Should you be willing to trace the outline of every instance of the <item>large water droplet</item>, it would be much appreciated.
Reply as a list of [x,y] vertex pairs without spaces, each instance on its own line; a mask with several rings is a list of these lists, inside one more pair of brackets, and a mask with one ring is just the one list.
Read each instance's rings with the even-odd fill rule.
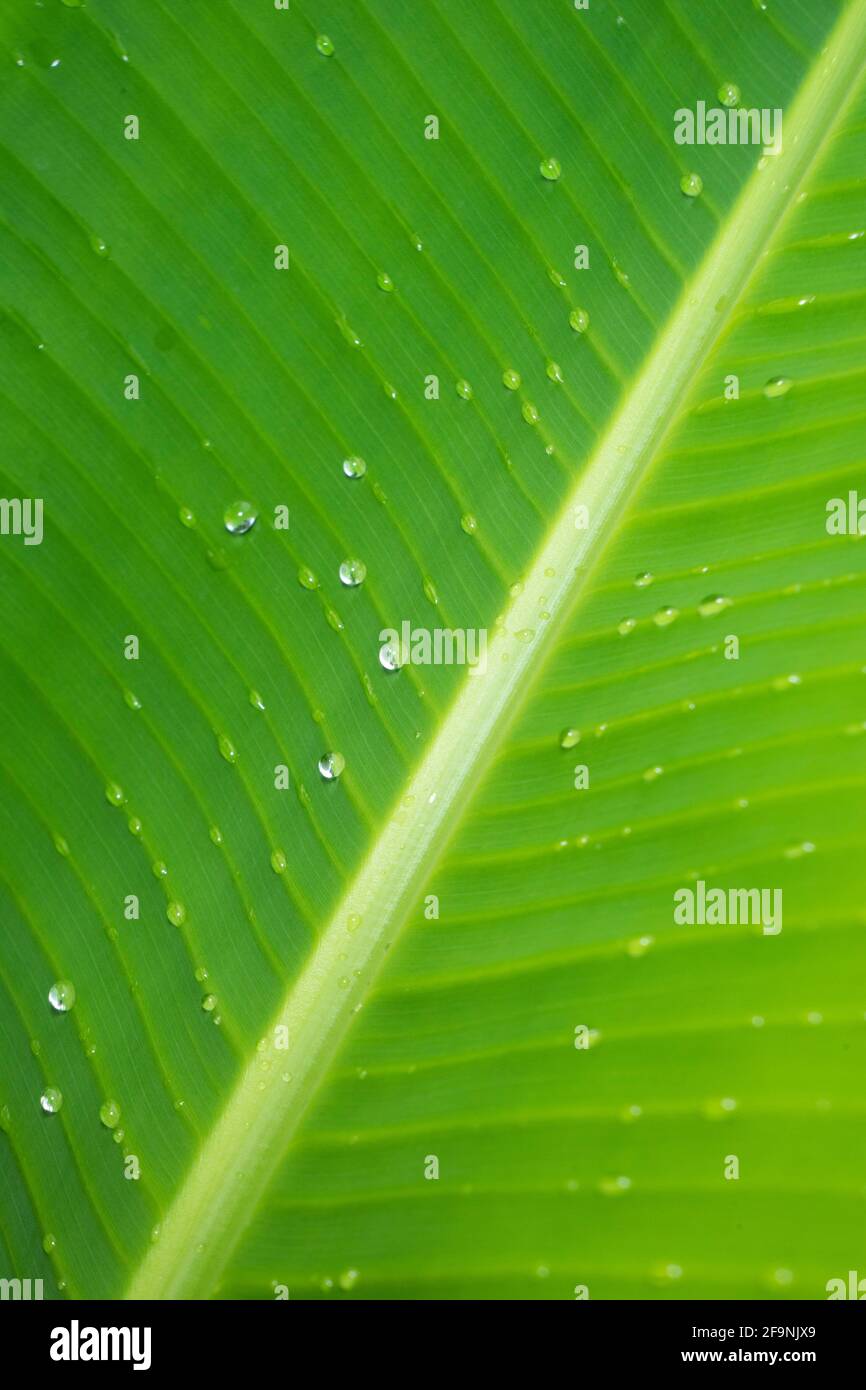
[[580,742],[580,732],[572,727],[568,727],[561,732],[560,739],[560,747],[567,750],[572,748]]
[[49,990],[48,999],[51,1006],[56,1012],[68,1012],[73,1008],[76,1000],[76,992],[74,984],[68,980],[59,980],[53,984]]
[[117,783],[109,783],[105,789],[105,795],[110,804],[117,807],[122,805],[126,799],[123,789]]
[[366,471],[367,465],[363,458],[353,455],[347,457],[343,460],[342,467],[345,476],[352,479],[363,477]]
[[110,1099],[103,1102],[99,1111],[99,1118],[102,1125],[109,1129],[115,1129],[119,1122],[121,1115],[120,1107],[115,1100]]
[[765,385],[763,389],[763,393],[767,399],[771,399],[780,397],[786,394],[791,389],[792,383],[790,379],[783,377],[776,377],[769,380]]
[[569,325],[575,332],[580,333],[585,332],[589,325],[590,320],[588,312],[584,309],[580,308],[574,308],[569,315]]
[[563,382],[563,376],[561,368],[558,363],[551,360],[546,363],[546,373],[549,379],[553,382],[559,384]]
[[518,372],[513,369],[508,369],[503,372],[502,380],[507,389],[513,391],[518,389],[521,383],[521,378]]
[[351,558],[343,561],[339,567],[339,577],[344,586],[351,587],[356,587],[362,584],[366,578],[367,570],[364,562],[356,558]]
[[168,919],[174,926],[179,927],[183,925],[186,920],[187,915],[185,906],[179,901],[173,900],[168,903],[166,910],[166,914]]
[[699,196],[703,189],[703,181],[700,175],[694,172],[690,172],[682,176],[680,183],[680,187],[682,192],[687,196],[691,198]]
[[243,500],[234,502],[227,507],[224,513],[224,522],[225,528],[231,535],[241,535],[250,531],[256,522],[258,513],[252,503]]
[[726,81],[721,84],[718,90],[718,98],[724,107],[735,107],[739,102],[741,93],[739,87],[732,82]]
[[388,641],[379,648],[379,663],[386,671],[391,672],[399,670],[404,663],[403,655],[399,641]]
[[345,769],[345,759],[340,752],[328,752],[320,757],[318,764],[318,771],[324,780],[335,780],[339,778]]
[[202,999],[201,1006],[204,1011],[210,1013],[216,1008],[218,1002],[217,997],[213,994],[207,994]]

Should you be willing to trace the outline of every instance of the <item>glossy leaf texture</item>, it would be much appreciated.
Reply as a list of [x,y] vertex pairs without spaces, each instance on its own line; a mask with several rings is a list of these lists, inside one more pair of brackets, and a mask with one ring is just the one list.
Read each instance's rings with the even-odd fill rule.
[[[45,1279],[47,1294],[77,1298],[817,1298],[862,1255],[865,913],[856,868],[866,835],[866,576],[855,508],[863,477],[866,260],[866,5],[860,0],[546,2],[204,2],[48,1],[3,9],[0,101],[3,496],[44,501],[42,543],[26,544],[7,505],[0,545],[0,913],[0,1275]],[[677,145],[675,112],[698,107],[782,114],[778,151],[753,143]],[[389,661],[385,632],[402,626],[483,637],[484,666]],[[675,895],[765,889],[775,913],[740,923],[677,923]],[[838,498],[853,525],[828,530],[828,503]]]

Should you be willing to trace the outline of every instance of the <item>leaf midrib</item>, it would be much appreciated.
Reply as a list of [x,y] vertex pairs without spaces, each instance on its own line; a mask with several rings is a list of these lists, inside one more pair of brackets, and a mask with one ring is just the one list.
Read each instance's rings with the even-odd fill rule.
[[[212,1293],[357,1011],[369,993],[386,954],[459,823],[481,778],[531,691],[557,634],[618,529],[619,517],[650,466],[759,259],[795,201],[799,188],[842,118],[855,89],[866,46],[866,2],[857,0],[841,18],[784,122],[783,152],[755,171],[697,271],[536,556],[527,579],[489,643],[487,674],[467,675],[434,742],[402,792],[401,799],[273,1019],[262,1051],[254,1052],[163,1221],[161,1238],[150,1247],[126,1291],[127,1298],[203,1298]],[[573,517],[577,504],[588,506],[591,524],[587,531],[575,531]],[[276,1026],[288,1027],[289,1052],[275,1049]],[[361,917],[361,926],[350,934],[346,925],[351,914]],[[516,633],[536,633],[529,643]],[[715,311],[724,295],[727,310]],[[540,623],[542,607],[551,617]]]

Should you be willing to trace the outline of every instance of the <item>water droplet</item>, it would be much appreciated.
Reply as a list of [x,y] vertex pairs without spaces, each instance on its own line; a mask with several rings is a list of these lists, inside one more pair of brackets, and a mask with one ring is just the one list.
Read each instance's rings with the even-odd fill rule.
[[123,789],[117,783],[108,783],[105,789],[105,795],[110,804],[114,806],[121,806],[126,799]]
[[663,767],[656,765],[645,770],[642,775],[644,782],[651,782],[655,780],[663,774]]
[[735,107],[739,102],[741,94],[738,86],[732,82],[726,81],[721,84],[717,93],[719,101],[726,107]]
[[575,332],[580,333],[585,332],[589,325],[590,320],[588,312],[582,308],[575,308],[570,312],[568,321],[570,326]]
[[548,276],[551,282],[558,288],[563,289],[567,289],[567,283],[562,273],[551,266],[548,270]]
[[210,1013],[216,1008],[218,1002],[217,997],[213,994],[207,994],[202,999],[201,1006],[204,1011]]
[[468,380],[460,378],[455,385],[455,390],[460,397],[466,400],[472,399],[473,394],[473,390]]
[[518,372],[513,369],[508,369],[503,372],[502,379],[503,383],[508,390],[514,391],[518,389],[521,383],[521,378]]
[[330,781],[338,779],[344,771],[345,765],[345,758],[340,752],[329,752],[321,756],[318,762],[318,770],[323,779]]
[[53,835],[53,843],[56,850],[62,857],[68,857],[70,853],[70,848],[65,838],[58,834]]
[[285,872],[287,865],[287,861],[285,853],[279,849],[275,849],[270,856],[271,867],[276,874],[280,875]]
[[664,606],[658,610],[653,616],[653,622],[660,627],[664,627],[673,623],[678,616],[679,610],[671,606]]
[[325,609],[325,616],[328,623],[335,631],[340,632],[344,630],[344,623],[334,608],[329,605]]
[[194,975],[195,980],[199,983],[203,983],[209,977],[209,973],[206,967],[200,966],[195,970]]
[[478,522],[475,516],[469,512],[461,516],[460,523],[462,530],[469,536],[476,534]]
[[703,180],[699,174],[691,172],[682,176],[680,183],[681,191],[687,196],[691,198],[699,196],[703,189]]
[[49,991],[48,998],[50,1005],[55,1011],[64,1013],[70,1011],[74,1006],[76,999],[76,992],[74,984],[68,980],[59,980],[52,985]]
[[213,844],[217,846],[223,844],[223,835],[219,827],[213,824],[209,829],[209,836]]
[[533,425],[537,423],[540,417],[537,407],[531,402],[528,401],[523,404],[521,412],[524,419],[528,423]]
[[326,34],[319,34],[316,39],[316,49],[324,56],[331,56],[334,51],[334,45],[332,40]]
[[558,384],[563,382],[563,377],[561,368],[558,363],[551,360],[546,363],[546,374],[551,381]]
[[701,600],[698,606],[698,612],[701,617],[710,617],[723,611],[732,604],[731,598],[721,595],[711,595]]
[[339,567],[339,577],[344,586],[351,587],[360,586],[366,578],[367,570],[364,562],[356,558],[343,560]]
[[164,861],[155,861],[152,866],[152,871],[155,877],[159,879],[167,877],[168,873],[168,868]]
[[298,571],[298,580],[302,587],[311,591],[319,588],[319,580],[313,571],[305,566],[301,566]]
[[349,1269],[340,1275],[338,1281],[340,1288],[345,1291],[351,1290],[357,1282],[359,1276],[357,1270],[353,1269]]
[[561,175],[561,166],[558,160],[554,156],[550,156],[543,159],[539,165],[539,169],[542,177],[549,181],[555,181],[559,179]]
[[366,471],[367,465],[362,457],[354,455],[346,457],[343,461],[342,468],[345,476],[351,479],[363,477]]
[[630,276],[615,258],[611,263],[613,272],[617,280],[620,285],[627,288],[630,284]]
[[633,958],[639,958],[647,952],[654,943],[654,938],[648,935],[633,939],[628,942],[626,949],[629,956]]
[[260,693],[256,689],[251,689],[248,693],[248,699],[251,706],[256,709],[261,711],[265,711],[266,707]]
[[101,1123],[108,1129],[114,1129],[118,1125],[121,1114],[120,1108],[116,1101],[109,1099],[102,1103],[99,1112],[99,1118]]
[[791,389],[792,383],[790,379],[783,377],[777,377],[769,380],[765,385],[763,389],[763,393],[767,399],[772,399],[777,398],[785,395]]
[[601,1193],[608,1196],[619,1196],[626,1192],[630,1189],[632,1184],[630,1178],[621,1175],[614,1178],[607,1177],[600,1180],[598,1186]]
[[636,620],[632,617],[628,617],[622,620],[621,620],[617,627],[617,630],[620,635],[628,635],[636,627]]
[[573,728],[569,727],[561,732],[559,743],[562,749],[570,749],[577,745],[580,741],[581,736],[579,731]]
[[435,606],[439,604],[439,597],[438,592],[433,582],[429,577],[425,577],[423,581],[423,592],[428,601]]
[[379,271],[377,275],[377,282],[378,286],[382,291],[390,293],[394,291],[394,285],[393,281],[388,273],[384,271]]
[[382,667],[389,673],[400,669],[404,663],[403,654],[399,642],[390,641],[383,644],[379,650],[379,660]]
[[56,1236],[51,1233],[46,1233],[42,1242],[42,1247],[45,1253],[49,1254],[56,1249],[57,1243]]
[[186,910],[184,905],[178,901],[173,900],[168,903],[166,910],[166,914],[168,919],[174,926],[179,927],[183,925],[186,920],[187,915]]
[[356,913],[350,913],[347,919],[347,931],[351,933],[358,929],[361,924],[361,916]]
[[231,535],[243,535],[250,531],[256,522],[258,514],[256,509],[251,502],[241,500],[230,504],[224,512],[224,527]]
[[652,584],[654,577],[650,572],[641,572],[635,577],[634,582],[635,587],[641,588],[645,588]]
[[237,763],[238,759],[238,754],[236,749],[229,737],[224,734],[220,734],[218,740],[218,746],[220,754],[229,764],[233,765]]
[[528,628],[524,628],[516,631],[514,635],[516,639],[526,646],[534,640],[535,634],[534,630]]
[[192,510],[186,506],[180,506],[178,513],[179,519],[184,527],[191,529],[196,526],[196,517]]
[[135,693],[128,689],[123,692],[124,700],[129,709],[133,711],[139,711],[142,707],[142,703]]
[[89,235],[89,242],[92,249],[96,254],[103,258],[109,256],[109,247],[102,237],[95,233]]

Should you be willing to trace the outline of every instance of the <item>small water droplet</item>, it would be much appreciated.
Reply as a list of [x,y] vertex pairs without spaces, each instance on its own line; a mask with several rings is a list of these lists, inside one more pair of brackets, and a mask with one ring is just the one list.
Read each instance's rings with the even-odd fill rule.
[[562,749],[570,749],[577,745],[580,741],[581,736],[579,731],[569,726],[561,732],[559,742]]
[[178,513],[179,519],[184,527],[191,529],[196,526],[196,517],[192,510],[186,506],[180,506]]
[[184,905],[178,901],[173,900],[168,903],[166,910],[166,914],[168,919],[174,926],[179,927],[183,925],[186,920],[187,913]]
[[389,293],[394,291],[394,284],[392,279],[388,273],[382,270],[377,273],[377,283],[379,288],[383,291]]
[[503,372],[502,377],[503,383],[508,390],[513,391],[517,390],[521,383],[521,378],[519,373],[513,369],[508,369]]
[[342,561],[339,567],[339,577],[343,585],[350,587],[358,587],[364,582],[367,572],[365,563],[356,557]]
[[254,708],[261,711],[265,711],[266,707],[260,693],[256,689],[251,689],[248,693],[249,704]]
[[248,501],[239,500],[227,506],[224,515],[224,524],[226,531],[233,535],[243,535],[250,531],[256,522],[258,514],[256,508]]
[[209,973],[206,967],[200,966],[195,970],[194,975],[195,980],[199,983],[203,983],[209,977]]
[[540,417],[537,407],[531,402],[528,401],[523,404],[521,412],[523,417],[526,422],[533,425],[537,423]]
[[51,1233],[46,1233],[42,1242],[42,1247],[45,1253],[49,1254],[56,1249],[57,1243],[56,1236]]
[[439,604],[439,597],[438,592],[433,582],[429,577],[425,577],[423,581],[423,592],[428,601],[435,606]]
[[345,758],[340,752],[328,752],[320,757],[318,764],[318,771],[324,780],[336,780],[341,776],[345,768]]
[[106,258],[109,254],[109,247],[102,237],[95,233],[89,235],[89,242],[92,249],[99,257]]
[[645,588],[652,584],[654,577],[650,572],[641,572],[635,577],[634,582],[635,587],[641,588]]
[[462,529],[466,534],[471,536],[476,533],[478,524],[475,516],[470,513],[466,513],[461,516],[460,523]]
[[343,459],[342,468],[345,476],[351,479],[356,479],[364,476],[367,466],[363,458],[356,455],[351,455]]
[[71,981],[64,979],[54,983],[49,990],[48,999],[51,1006],[55,1011],[64,1013],[70,1011],[74,1006],[76,999],[76,990],[74,985]]
[[701,617],[711,617],[723,611],[732,604],[731,598],[721,595],[711,595],[701,600],[698,606],[698,612]]
[[351,1290],[357,1282],[359,1276],[357,1270],[353,1269],[348,1269],[339,1276],[338,1282],[341,1289],[345,1291]]
[[334,51],[334,45],[330,37],[324,34],[319,34],[316,39],[316,49],[324,56],[331,56]]
[[663,774],[663,767],[656,765],[645,770],[642,775],[644,782],[651,782],[655,780]]
[[122,805],[126,799],[123,789],[117,783],[108,783],[105,789],[105,795],[110,804],[117,807]]
[[218,736],[218,744],[219,752],[226,762],[232,765],[236,764],[238,760],[238,753],[230,738],[224,734]]
[[539,170],[543,178],[549,181],[555,181],[559,179],[561,175],[561,166],[558,160],[552,156],[548,156],[542,160],[539,166]]
[[284,873],[287,867],[287,861],[285,853],[280,849],[275,849],[270,856],[271,867],[276,874],[280,875]]
[[632,617],[628,617],[622,620],[621,620],[617,627],[617,630],[620,635],[627,635],[634,630],[637,621]]
[[68,857],[70,853],[70,848],[65,838],[58,834],[53,835],[53,843],[56,850],[62,857]]
[[358,929],[361,924],[361,916],[356,913],[350,913],[347,919],[347,931],[351,933]]
[[124,700],[129,709],[133,711],[139,711],[142,707],[142,703],[135,693],[128,689],[123,692]]
[[703,180],[699,174],[691,172],[682,176],[680,183],[681,191],[688,197],[693,198],[699,196],[703,189]]
[[455,390],[460,397],[466,400],[470,400],[473,395],[473,390],[471,385],[466,379],[460,378],[455,385]]
[[213,844],[217,846],[223,844],[223,835],[220,829],[217,825],[212,825],[209,829],[209,836]]
[[627,288],[630,284],[630,275],[620,264],[615,258],[611,263],[613,272],[617,280],[620,285]]
[[673,623],[679,614],[679,610],[671,606],[664,606],[658,610],[653,616],[653,622],[660,627],[664,627]]
[[589,326],[590,320],[588,312],[582,308],[575,308],[570,312],[568,321],[570,326],[576,333],[584,333]]
[[551,267],[548,270],[548,276],[551,282],[558,288],[563,289],[567,289],[567,281],[560,271],[555,268]]
[[120,1108],[117,1102],[112,1099],[108,1099],[102,1104],[99,1111],[99,1118],[102,1125],[109,1129],[115,1129],[119,1122],[121,1114]]
[[717,93],[719,101],[726,107],[735,107],[739,102],[741,94],[738,86],[734,83],[729,81],[725,81],[720,86]]
[[213,994],[207,994],[202,998],[201,1005],[202,1008],[205,1012],[212,1013],[218,1004],[217,996]]
[[769,380],[765,385],[763,389],[764,396],[769,399],[774,399],[785,395],[791,389],[792,383],[791,379],[783,377],[776,377]]
[[316,590],[319,586],[320,581],[313,571],[305,566],[301,566],[298,571],[298,580],[302,587],[310,591]]
[[528,628],[524,628],[516,631],[514,635],[516,639],[526,646],[534,640],[535,634],[534,630]]
[[155,861],[152,865],[152,871],[155,877],[159,879],[167,877],[168,873],[168,868],[164,861]]
[[551,360],[546,363],[546,373],[549,379],[553,382],[559,384],[563,382],[563,377],[561,368],[558,363]]

